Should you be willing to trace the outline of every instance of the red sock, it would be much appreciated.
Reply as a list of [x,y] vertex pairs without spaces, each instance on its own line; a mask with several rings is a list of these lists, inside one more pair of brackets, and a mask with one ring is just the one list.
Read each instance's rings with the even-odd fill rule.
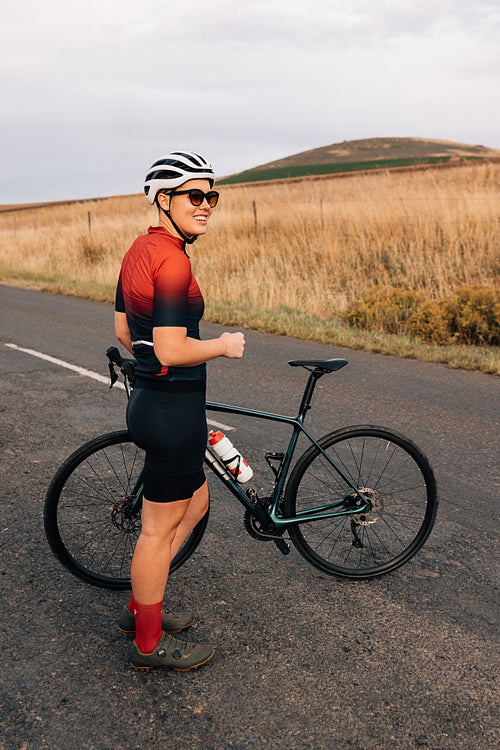
[[150,605],[139,604],[134,598],[133,606],[133,610],[135,617],[136,632],[135,639],[137,645],[142,653],[151,653],[154,649],[162,635],[161,622],[162,601],[156,604]]

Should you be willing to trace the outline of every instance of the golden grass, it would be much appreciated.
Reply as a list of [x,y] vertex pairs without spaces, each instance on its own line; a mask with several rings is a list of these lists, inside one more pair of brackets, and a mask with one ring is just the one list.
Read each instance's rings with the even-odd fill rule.
[[[294,325],[300,320],[316,321],[305,337],[320,338],[318,331],[327,327],[345,331],[338,323],[343,312],[377,283],[426,292],[433,299],[441,299],[464,285],[497,286],[500,270],[500,164],[480,163],[457,168],[309,179],[300,182],[221,187],[221,201],[211,220],[210,231],[189,250],[195,273],[206,296],[208,319],[249,324],[261,317],[269,322],[253,326],[272,328],[269,319],[289,320],[290,330],[284,332],[282,323],[276,323],[276,331],[297,335]],[[0,278],[7,283],[17,283],[111,301],[122,256],[137,234],[141,233],[158,218],[141,195],[0,213]]]
[[[285,187],[280,185],[238,188],[225,192],[220,214],[215,217],[206,241],[207,253],[197,253],[196,263],[199,275],[207,282],[214,297],[232,300],[251,299],[260,307],[271,309],[283,305],[328,318],[336,318],[375,284],[384,284],[428,292],[435,300],[447,295],[463,284],[492,286],[498,278],[500,238],[500,166],[482,165],[453,170],[360,176],[293,183]],[[257,210],[257,236],[254,228],[253,199]]]

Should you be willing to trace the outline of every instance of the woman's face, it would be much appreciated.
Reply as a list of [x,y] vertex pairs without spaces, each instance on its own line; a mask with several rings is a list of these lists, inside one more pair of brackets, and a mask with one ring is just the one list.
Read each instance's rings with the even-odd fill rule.
[[[188,194],[174,195],[158,195],[158,200],[161,206],[165,210],[170,210],[171,217],[186,236],[196,236],[205,234],[207,230],[207,224],[213,210],[204,199],[200,206],[193,206],[191,202]],[[180,191],[189,190],[195,188],[199,189],[206,193],[211,190],[209,181],[205,179],[194,179],[188,181],[175,189]],[[164,217],[165,222],[168,221],[168,217]]]

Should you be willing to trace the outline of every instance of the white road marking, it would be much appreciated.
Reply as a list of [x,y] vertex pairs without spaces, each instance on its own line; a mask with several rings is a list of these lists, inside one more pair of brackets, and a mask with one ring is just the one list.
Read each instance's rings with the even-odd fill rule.
[[[88,377],[102,383],[108,384],[110,383],[110,379],[97,373],[61,360],[40,352],[30,349],[21,347],[11,343],[7,343],[6,346],[10,348],[33,356],[60,366],[78,373],[83,376]],[[124,384],[120,383],[115,384],[124,390]]]
[[[84,368],[53,357],[38,351],[22,347],[12,343],[5,343],[7,347],[30,355],[75,372],[82,376],[90,378],[104,384],[109,385],[110,381],[109,377],[104,376]],[[235,429],[234,427],[220,423],[214,420],[207,419],[207,423],[222,430],[231,431]],[[119,388],[125,390],[124,384],[120,382],[116,382],[114,386]]]
[[207,418],[207,424],[208,424],[226,432],[235,430],[236,428],[232,426],[226,425],[217,421]]

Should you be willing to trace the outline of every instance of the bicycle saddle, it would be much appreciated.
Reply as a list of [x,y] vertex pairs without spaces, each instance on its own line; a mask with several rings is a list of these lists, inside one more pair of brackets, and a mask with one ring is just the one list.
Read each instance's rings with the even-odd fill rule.
[[348,364],[348,360],[336,358],[330,358],[332,359],[320,360],[293,360],[288,362],[289,365],[294,366],[302,366],[307,369],[311,369],[325,373],[336,371]]

